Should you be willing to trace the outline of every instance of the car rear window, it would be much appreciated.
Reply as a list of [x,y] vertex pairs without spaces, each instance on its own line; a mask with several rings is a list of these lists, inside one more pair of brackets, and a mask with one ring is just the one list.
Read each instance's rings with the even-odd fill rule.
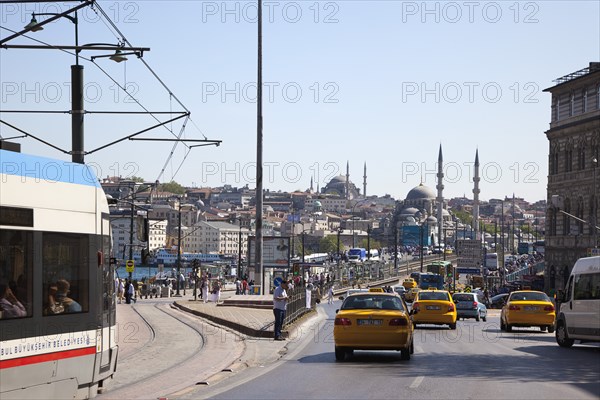
[[509,300],[512,301],[549,301],[549,300],[548,296],[544,293],[538,292],[519,292],[517,293],[512,293]]
[[341,308],[342,310],[363,309],[397,310],[402,311],[406,311],[403,302],[399,297],[393,296],[377,296],[357,295],[355,296],[351,296],[345,299]]
[[419,300],[438,300],[447,301],[449,300],[448,295],[446,292],[419,292]]
[[472,294],[454,294],[453,297],[454,301],[460,302],[461,301],[473,301],[474,299]]

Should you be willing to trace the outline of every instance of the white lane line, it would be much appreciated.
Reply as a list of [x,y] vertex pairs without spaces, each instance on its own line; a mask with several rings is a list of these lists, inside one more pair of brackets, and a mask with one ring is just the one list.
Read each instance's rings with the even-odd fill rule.
[[419,387],[425,377],[423,376],[418,376],[409,387],[411,389],[415,389]]

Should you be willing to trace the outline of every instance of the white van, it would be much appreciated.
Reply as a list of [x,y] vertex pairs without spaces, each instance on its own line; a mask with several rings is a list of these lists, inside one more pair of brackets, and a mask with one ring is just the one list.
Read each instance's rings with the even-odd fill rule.
[[561,303],[556,322],[556,339],[558,344],[563,347],[571,347],[576,339],[582,342],[600,341],[600,256],[582,258],[577,261],[572,270],[564,292],[557,297]]

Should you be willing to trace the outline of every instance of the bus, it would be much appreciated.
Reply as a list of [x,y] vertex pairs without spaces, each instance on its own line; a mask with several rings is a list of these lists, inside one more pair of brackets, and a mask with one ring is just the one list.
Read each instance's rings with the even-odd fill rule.
[[533,244],[530,242],[519,242],[518,244],[518,248],[517,250],[519,255],[528,254],[532,254],[533,252]]
[[485,268],[489,271],[497,271],[498,269],[498,257],[497,253],[487,253],[485,254],[484,263],[484,268]]
[[544,240],[540,240],[535,242],[534,243],[534,251],[540,254],[545,254],[545,242]]
[[426,290],[430,288],[435,288],[439,290],[444,290],[444,276],[439,274],[429,273],[419,273],[418,286],[421,289]]
[[0,284],[1,296],[10,295],[12,306],[3,302],[0,308],[0,399],[18,398],[27,399],[56,397],[65,398],[91,398],[107,387],[115,372],[118,355],[116,320],[115,274],[111,247],[109,207],[106,196],[92,168],[87,165],[28,155],[0,149]]
[[426,271],[429,272],[440,275],[444,276],[448,275],[446,274],[451,271],[453,267],[451,262],[449,261],[435,261],[426,265]]

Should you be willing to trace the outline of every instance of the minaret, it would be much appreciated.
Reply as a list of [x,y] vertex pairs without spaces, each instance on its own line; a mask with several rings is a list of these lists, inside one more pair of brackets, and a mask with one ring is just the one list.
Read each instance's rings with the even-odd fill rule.
[[313,177],[311,177],[310,183],[310,187],[309,191],[312,195],[313,191]]
[[473,228],[475,235],[475,240],[479,239],[478,238],[479,230],[479,195],[480,191],[479,186],[480,179],[479,174],[479,167],[478,148],[476,151],[474,170],[474,175],[473,180],[474,184],[473,195],[474,193],[473,216]]
[[349,186],[350,181],[349,180],[349,161],[347,161],[346,176],[346,200],[348,200],[350,199]]
[[367,196],[367,170],[366,161],[364,164],[363,187],[363,197],[366,198]]
[[443,163],[442,148],[441,143],[439,149],[438,162],[437,185],[436,184],[437,192],[437,199],[436,197],[437,205],[438,233],[438,245],[442,244],[443,236],[443,188],[444,190],[443,179],[444,175],[443,170]]

